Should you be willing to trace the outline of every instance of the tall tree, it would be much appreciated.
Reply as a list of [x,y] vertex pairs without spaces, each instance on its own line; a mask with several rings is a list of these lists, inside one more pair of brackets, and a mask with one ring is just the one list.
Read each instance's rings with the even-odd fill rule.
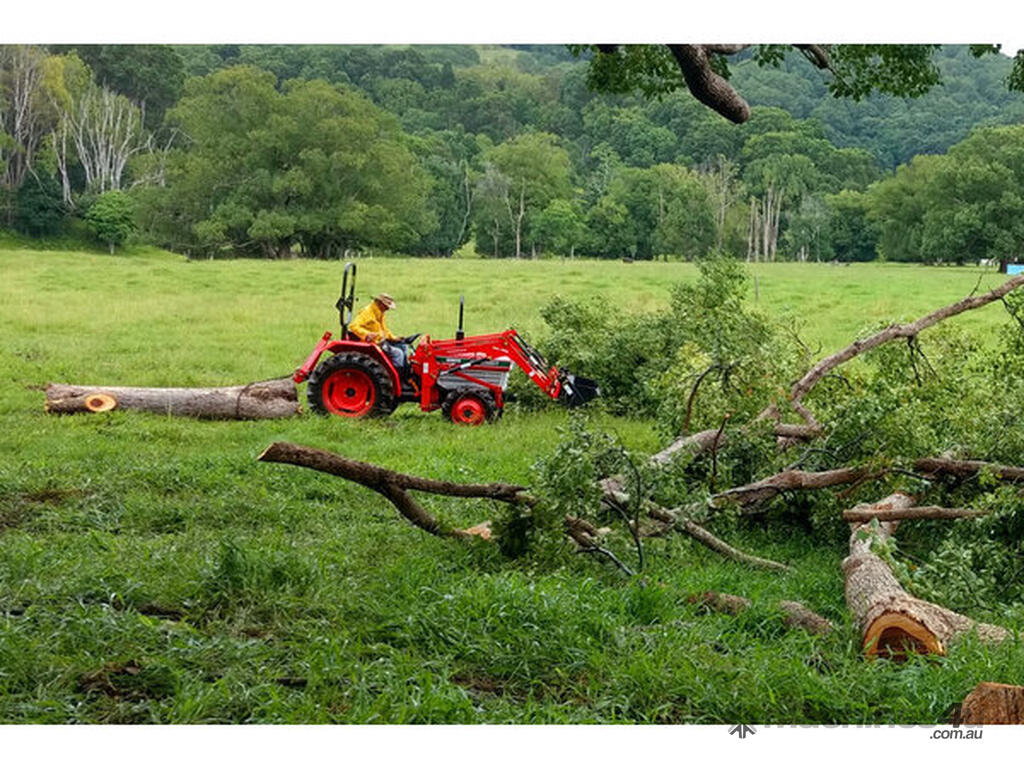
[[52,130],[55,117],[43,86],[47,53],[37,46],[19,45],[0,45],[0,184],[9,191],[17,189],[32,169],[36,156],[45,137]]
[[307,256],[328,257],[346,248],[376,247],[407,248],[437,226],[425,203],[431,181],[410,150],[396,121],[351,89],[318,81],[288,81],[277,91],[275,75],[250,67],[234,67],[188,81],[180,103],[168,113],[168,120],[188,137],[190,144],[172,153],[168,161],[166,188],[149,190],[143,197],[143,221],[167,244],[210,255],[224,251],[270,257],[288,256],[296,246]]

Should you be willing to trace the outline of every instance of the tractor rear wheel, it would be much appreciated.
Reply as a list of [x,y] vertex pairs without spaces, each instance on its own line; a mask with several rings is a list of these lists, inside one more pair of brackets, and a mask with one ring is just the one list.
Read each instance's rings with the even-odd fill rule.
[[312,412],[322,415],[331,414],[349,418],[360,418],[386,415],[392,412],[395,406],[392,382],[384,366],[372,357],[361,353],[343,352],[322,361],[308,378],[307,399]]
[[493,396],[489,391],[478,389],[463,389],[450,392],[442,404],[442,415],[457,425],[477,426],[496,419],[502,413],[497,407]]

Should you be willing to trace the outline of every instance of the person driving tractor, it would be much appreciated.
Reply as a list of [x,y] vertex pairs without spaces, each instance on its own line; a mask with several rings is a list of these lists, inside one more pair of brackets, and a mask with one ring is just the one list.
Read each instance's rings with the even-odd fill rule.
[[385,313],[390,309],[395,309],[397,305],[394,299],[386,292],[374,296],[371,303],[362,309],[348,326],[348,330],[362,341],[374,343],[381,347],[391,360],[397,370],[404,375],[407,368],[408,352],[407,345],[413,337],[398,337],[390,331],[385,322]]

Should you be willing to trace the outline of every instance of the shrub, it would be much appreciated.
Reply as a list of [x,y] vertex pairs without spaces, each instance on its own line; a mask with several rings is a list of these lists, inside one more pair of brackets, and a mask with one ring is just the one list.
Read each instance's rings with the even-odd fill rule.
[[110,254],[114,253],[117,246],[123,245],[136,229],[134,217],[135,209],[133,200],[124,192],[117,190],[111,190],[98,196],[86,212],[85,217],[90,230],[96,238],[109,246]]

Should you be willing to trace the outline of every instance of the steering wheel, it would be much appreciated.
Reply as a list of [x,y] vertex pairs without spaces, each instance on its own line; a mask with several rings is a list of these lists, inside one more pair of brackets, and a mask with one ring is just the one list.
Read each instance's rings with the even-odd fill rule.
[[399,340],[404,344],[411,344],[415,342],[422,334],[420,333],[416,333],[402,338]]

